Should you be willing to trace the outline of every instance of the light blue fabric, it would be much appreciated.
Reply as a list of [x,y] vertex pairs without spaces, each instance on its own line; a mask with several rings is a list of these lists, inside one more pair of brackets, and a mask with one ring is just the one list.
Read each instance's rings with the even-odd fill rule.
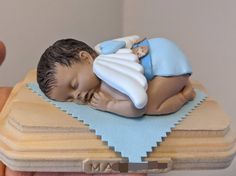
[[[140,62],[144,69],[144,76],[145,76],[147,80],[151,80],[154,77],[152,64],[152,60],[150,52],[148,52],[145,56],[140,59]],[[148,46],[146,47],[150,48],[149,43],[147,39],[144,40],[138,43],[133,45],[133,49],[134,48],[142,46]]]
[[[148,46],[149,50],[148,54],[141,59],[141,64],[143,65],[144,69],[144,76],[148,79],[146,80],[150,80],[155,76],[177,76],[187,74],[191,75],[192,73],[192,69],[190,64],[184,53],[181,50],[175,43],[165,38],[155,38],[147,40],[148,39],[146,39],[137,44],[134,44],[133,48],[140,46]],[[100,45],[101,53],[104,54],[111,54],[116,52],[120,49],[125,47],[125,41],[122,41],[110,40],[108,41],[102,42]]]
[[178,46],[173,42],[167,39],[163,38],[154,38],[148,40],[150,48],[149,49],[150,55],[151,53],[152,65],[153,75],[164,76],[176,76],[186,74],[192,74],[192,69],[188,60],[184,54]]
[[100,44],[100,49],[102,54],[111,54],[115,53],[120,49],[125,47],[126,45],[125,41],[120,41],[112,40],[108,40],[110,41],[105,41]]
[[158,143],[162,142],[162,137],[167,137],[167,133],[173,128],[194,109],[202,103],[205,100],[206,96],[202,91],[196,90],[196,96],[194,100],[189,102],[185,105],[177,112],[173,114],[162,116],[143,116],[142,118],[134,119],[129,119],[125,118],[109,113],[91,109],[91,108],[85,105],[78,105],[74,103],[68,102],[58,102],[48,99],[41,91],[36,83],[30,83],[26,86],[45,100],[51,103],[68,114],[77,119],[88,125],[91,130],[95,130],[96,135],[101,136],[102,141],[107,141],[109,147],[114,147],[114,151],[121,152],[122,157],[127,157],[130,162],[138,163],[143,162],[141,158],[147,156],[147,152],[152,151],[152,147],[156,147]]

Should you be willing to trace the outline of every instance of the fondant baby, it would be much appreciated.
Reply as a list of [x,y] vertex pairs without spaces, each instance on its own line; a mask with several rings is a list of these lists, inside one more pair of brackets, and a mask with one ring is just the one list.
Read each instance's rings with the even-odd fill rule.
[[[44,52],[40,59],[37,69],[37,79],[40,89],[44,92],[46,96],[54,100],[74,102],[80,104],[86,104],[95,109],[106,111],[127,117],[139,117],[144,114],[153,115],[167,114],[175,112],[181,108],[185,103],[191,100],[195,97],[195,93],[189,80],[189,78],[192,72],[188,62],[183,54],[177,46],[172,42],[163,38],[158,38],[136,41],[140,38],[136,37],[128,37],[119,39],[118,41],[125,41],[125,46],[121,45],[115,53],[111,52],[104,54],[101,52],[103,48],[99,44],[93,49],[85,43],[72,39],[65,39],[57,41]],[[128,61],[123,61],[119,66],[125,63],[131,63],[123,67],[127,72],[118,73],[119,69],[114,66],[115,61],[113,59],[119,58],[123,60],[122,56],[133,56],[133,53],[124,53],[124,49],[134,51],[139,47],[145,52],[137,55],[141,58],[140,63]],[[111,64],[107,66],[101,65],[107,60]],[[136,73],[140,76],[136,77],[133,73]]]

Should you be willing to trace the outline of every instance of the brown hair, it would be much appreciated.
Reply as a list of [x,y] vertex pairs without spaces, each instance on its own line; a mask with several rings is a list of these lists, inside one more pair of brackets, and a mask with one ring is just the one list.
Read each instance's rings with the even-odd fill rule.
[[55,42],[52,46],[48,47],[42,55],[39,61],[37,68],[37,81],[38,83],[40,88],[44,94],[48,96],[51,90],[55,87],[56,83],[55,74],[56,73],[55,68],[55,64],[58,63],[64,66],[70,67],[72,65],[71,64],[75,63],[80,62],[79,52],[82,51],[86,51],[94,57],[96,57],[97,53],[89,46],[85,43],[84,42],[73,39],[63,39]]

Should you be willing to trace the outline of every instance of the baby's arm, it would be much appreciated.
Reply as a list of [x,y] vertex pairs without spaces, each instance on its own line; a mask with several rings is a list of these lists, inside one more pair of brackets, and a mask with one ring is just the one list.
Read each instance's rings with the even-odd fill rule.
[[119,93],[115,90],[114,89],[107,86],[106,85],[106,90],[109,90],[107,91],[101,91],[94,93],[94,94],[89,104],[92,108],[100,110],[105,111],[111,112],[116,114],[128,117],[138,117],[142,116],[145,112],[145,108],[141,109],[136,109],[132,102],[127,96],[123,95],[121,95],[120,91]]

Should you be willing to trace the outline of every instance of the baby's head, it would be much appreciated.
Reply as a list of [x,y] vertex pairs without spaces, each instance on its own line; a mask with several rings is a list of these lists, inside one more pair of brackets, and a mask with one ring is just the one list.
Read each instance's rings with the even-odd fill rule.
[[45,51],[41,57],[37,69],[37,81],[42,92],[48,97],[55,100],[62,101],[72,101],[80,103],[86,103],[90,100],[95,89],[99,86],[100,82],[92,70],[92,64],[94,59],[98,54],[89,46],[86,43],[72,39],[64,39],[56,42]]

